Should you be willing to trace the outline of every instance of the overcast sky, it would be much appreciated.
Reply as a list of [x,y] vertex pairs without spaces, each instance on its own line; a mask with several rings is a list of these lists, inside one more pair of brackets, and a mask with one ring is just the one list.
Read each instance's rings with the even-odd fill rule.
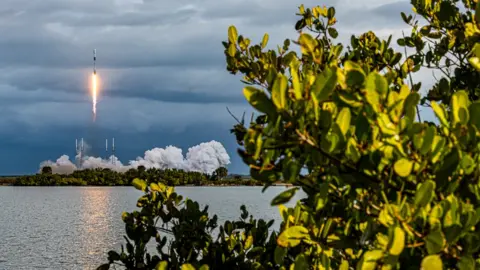
[[[275,47],[288,37],[294,38],[297,7],[302,3],[307,6],[332,4],[336,7],[340,40],[348,40],[351,34],[374,30],[379,36],[386,37],[391,33],[397,39],[403,30],[409,30],[400,18],[400,11],[411,12],[409,1],[375,0],[300,1],[284,0],[190,0],[164,1],[156,0],[44,0],[40,1],[22,0],[1,0],[0,13],[0,174],[32,173],[38,170],[38,164],[45,159],[55,160],[62,154],[74,155],[74,138],[96,138],[97,144],[103,145],[105,138],[115,136],[118,156],[125,161],[143,155],[143,151],[156,147],[175,145],[184,149],[206,141],[216,140],[224,144],[232,159],[230,171],[240,173],[249,172],[237,156],[234,136],[228,132],[235,122],[226,110],[227,105],[235,114],[241,115],[244,110],[250,111],[242,95],[242,86],[238,76],[230,75],[225,68],[222,41],[227,39],[227,27],[233,23],[241,34],[258,43],[266,31],[270,34],[270,47]],[[97,48],[97,71],[100,77],[100,93],[96,126],[92,124],[90,96],[88,90],[92,64],[92,51]],[[424,87],[430,86],[432,81],[430,73],[422,73],[416,77],[424,81]]]

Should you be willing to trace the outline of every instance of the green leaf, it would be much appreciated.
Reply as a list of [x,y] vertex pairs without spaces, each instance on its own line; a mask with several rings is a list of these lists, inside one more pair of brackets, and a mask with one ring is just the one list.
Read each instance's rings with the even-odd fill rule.
[[286,182],[294,182],[297,178],[302,168],[301,164],[298,162],[294,160],[290,159],[291,160],[285,160],[284,159],[282,168],[283,167],[282,171],[283,177]]
[[351,107],[356,108],[360,107],[364,104],[362,102],[358,100],[357,96],[349,92],[340,90],[340,91],[337,92],[337,96],[342,102]]
[[463,125],[468,123],[469,119],[469,113],[468,108],[470,104],[469,100],[468,95],[466,92],[462,90],[463,91],[458,91],[453,94],[451,100],[452,116],[452,120],[455,126],[457,124],[461,124]]
[[394,165],[394,171],[401,177],[406,177],[410,175],[412,171],[413,167],[413,162],[410,160],[403,158],[401,159],[396,161]]
[[380,98],[379,94],[375,91],[370,91],[366,90],[365,93],[365,98],[370,106],[372,107],[373,111],[377,113],[380,112]]
[[278,73],[272,89],[272,99],[277,108],[283,110],[285,109],[287,101],[287,94],[288,80],[286,76],[281,73]]
[[361,114],[357,116],[355,123],[355,135],[357,138],[359,142],[367,140],[369,136],[369,134],[372,128],[368,120],[364,115]]
[[244,249],[246,250],[250,248],[251,247],[253,243],[253,239],[252,235],[249,235],[245,241]]
[[145,181],[138,178],[136,178],[132,181],[132,185],[137,189],[143,191],[145,191],[147,187],[147,183]]
[[346,61],[344,65],[345,66],[346,78],[346,82],[348,86],[359,86],[363,85],[364,82],[366,77],[365,73],[359,64],[356,63],[351,61]]
[[432,199],[434,195],[435,186],[436,186],[435,182],[431,180],[428,180],[421,184],[415,195],[414,203],[416,207],[424,207],[428,204],[429,204]]
[[444,227],[444,233],[446,241],[449,244],[455,244],[459,239],[462,234],[463,230],[463,228],[462,226],[457,224],[454,224],[447,227]]
[[476,263],[473,257],[466,255],[462,255],[458,263],[457,264],[458,269],[461,270],[475,270]]
[[231,43],[228,48],[228,55],[232,57],[235,57],[237,50],[237,49],[234,43]]
[[333,7],[329,7],[327,13],[327,18],[330,19],[334,18],[335,14],[335,8]]
[[339,270],[349,270],[349,264],[347,260],[343,260],[342,258],[342,261],[339,267]]
[[429,255],[422,260],[421,265],[421,270],[443,270],[443,264],[441,258],[437,255]]
[[150,186],[150,190],[155,191],[161,192],[165,192],[167,187],[164,184],[160,182],[156,183],[151,183]]
[[210,269],[208,265],[207,264],[203,264],[205,265],[200,266],[199,270],[209,270]]
[[321,146],[326,152],[330,153],[334,151],[338,145],[341,139],[340,137],[342,136],[341,131],[338,125],[334,125],[332,129],[332,132],[327,136],[322,136]]
[[295,188],[289,189],[285,191],[284,191],[278,195],[271,201],[271,205],[274,206],[282,204],[284,204],[290,201],[290,199],[297,193],[295,192],[299,189],[296,187]]
[[437,229],[441,222],[440,219],[442,218],[443,214],[443,209],[441,205],[439,204],[438,204],[434,206],[430,212],[429,216],[428,217],[428,221],[432,229]]
[[368,270],[372,270],[376,269],[377,263],[377,261],[381,259],[384,255],[382,250],[373,250],[365,252],[361,259],[358,263],[356,269]]
[[236,44],[238,37],[237,31],[235,27],[236,26],[230,25],[232,26],[229,26],[228,30],[228,34],[229,42],[231,43]]
[[328,99],[330,95],[333,91],[337,84],[337,68],[333,67],[329,68],[327,67],[322,73],[317,76],[312,87],[312,92],[316,97],[318,102],[320,103]]
[[168,268],[168,261],[162,261],[160,262],[156,265],[155,270],[167,270]]
[[378,125],[380,128],[382,133],[386,135],[390,135],[392,136],[397,135],[397,130],[395,125],[391,122],[389,117],[388,116],[388,115],[381,113],[378,117],[377,119]]
[[401,16],[405,23],[408,24],[410,23],[410,19],[408,18],[407,17],[405,13],[403,12],[401,12]]
[[279,246],[276,246],[275,248],[274,255],[274,259],[276,264],[283,265],[284,259],[287,253],[287,249],[283,247]]
[[395,208],[395,206],[385,205],[385,206],[380,212],[378,217],[378,221],[387,228],[394,224],[394,220],[390,213],[389,209],[394,208]]
[[381,97],[385,96],[388,90],[388,83],[386,79],[381,75],[376,72],[372,72],[367,76],[366,81],[366,87],[367,91],[377,91]]
[[448,128],[449,126],[444,108],[442,107],[434,101],[431,101],[431,105],[437,118],[438,118],[442,125]]
[[302,15],[305,13],[305,9],[303,4],[301,4],[299,8],[299,12],[301,16]]
[[196,270],[194,266],[188,263],[186,264],[182,264],[181,269],[182,270]]
[[467,154],[465,154],[462,158],[460,162],[460,165],[466,175],[470,175],[473,171],[475,168],[475,162],[471,156]]
[[301,45],[301,49],[303,54],[312,53],[314,52],[316,46],[316,42],[314,38],[310,35],[308,34],[302,33],[299,38],[299,44]]
[[301,254],[297,255],[294,262],[294,266],[293,270],[304,270],[309,268],[309,266],[306,259],[304,254]]
[[356,142],[354,138],[352,137],[350,137],[347,143],[347,146],[345,152],[346,157],[356,163],[361,158],[361,154],[359,150]]
[[435,136],[436,128],[433,126],[427,126],[425,133],[423,137],[423,142],[420,151],[421,154],[425,155],[431,150],[433,141]]
[[402,252],[405,246],[405,233],[401,228],[397,226],[394,230],[393,235],[393,239],[391,239],[391,243],[390,247],[389,254],[396,256],[400,255]]
[[420,96],[419,94],[415,92],[416,93],[410,93],[407,97],[404,102],[404,110],[408,117],[412,118],[411,120],[413,121],[415,117],[416,110],[416,106],[417,106],[420,100]]
[[296,59],[291,62],[290,63],[290,73],[292,77],[292,83],[294,91],[295,99],[300,100],[303,98],[302,88],[299,75],[298,73],[299,65],[299,61],[295,58]]
[[269,39],[269,35],[266,33],[265,33],[262,40],[261,47],[262,49],[266,47],[267,44]]
[[294,247],[300,244],[301,240],[308,239],[309,239],[309,236],[308,231],[305,227],[301,226],[292,226],[283,231],[279,236],[277,240],[277,244],[282,247]]
[[480,129],[480,102],[476,101],[469,106],[470,124],[474,125],[479,131]]
[[106,263],[108,264],[103,264],[97,268],[95,269],[100,270],[109,270],[110,268],[110,264]]
[[261,112],[271,116],[274,115],[276,110],[274,105],[272,102],[265,93],[264,91],[251,86],[246,86],[243,90],[244,95],[251,106]]
[[441,231],[437,229],[438,230],[431,231],[427,236],[425,239],[425,242],[428,254],[435,254],[440,252],[443,248],[446,243],[446,239]]
[[339,34],[338,35],[338,31],[334,28],[328,28],[328,30],[327,30],[330,36],[335,39],[336,38],[337,38]]
[[336,122],[338,125],[343,135],[346,136],[351,124],[351,113],[349,108],[347,107],[343,107],[345,108],[342,108],[337,117]]
[[120,255],[117,252],[113,251],[109,251],[108,253],[108,257],[109,261],[117,261],[121,259]]
[[432,146],[431,161],[432,163],[436,163],[440,157],[443,152],[445,144],[446,144],[446,140],[444,137],[440,136],[435,136],[433,141]]

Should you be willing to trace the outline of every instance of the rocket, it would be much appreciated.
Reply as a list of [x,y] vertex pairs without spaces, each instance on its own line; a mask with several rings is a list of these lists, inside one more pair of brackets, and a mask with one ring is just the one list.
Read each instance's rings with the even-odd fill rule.
[[96,49],[94,49],[93,52],[93,65],[94,63],[93,69],[93,73],[96,74]]

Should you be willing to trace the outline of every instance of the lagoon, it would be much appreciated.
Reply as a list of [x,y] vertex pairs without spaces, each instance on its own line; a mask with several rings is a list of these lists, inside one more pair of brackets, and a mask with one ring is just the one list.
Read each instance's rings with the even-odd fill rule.
[[[107,252],[113,249],[120,251],[120,244],[125,244],[124,235],[124,224],[120,217],[123,211],[132,211],[136,209],[136,201],[143,194],[132,187],[26,187],[6,186],[0,188],[0,269],[94,269],[101,264],[107,262]],[[275,219],[274,228],[278,228],[280,222],[278,208],[270,206],[271,198],[285,190],[285,186],[269,187],[262,195],[262,187],[177,187],[175,191],[185,197],[198,201],[202,206],[209,205],[209,215],[217,214],[220,225],[225,220],[237,219],[240,215],[240,205],[245,204],[248,211],[256,218]],[[302,196],[297,194],[293,202]]]

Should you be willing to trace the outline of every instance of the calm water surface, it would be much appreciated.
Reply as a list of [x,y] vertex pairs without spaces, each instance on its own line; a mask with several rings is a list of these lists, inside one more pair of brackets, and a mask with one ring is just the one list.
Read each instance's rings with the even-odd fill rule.
[[[123,211],[134,211],[137,199],[143,194],[131,187],[0,187],[0,269],[94,269],[101,264],[107,262],[106,254],[110,249],[120,250],[120,245],[124,243],[124,224],[120,217]],[[275,219],[274,227],[279,228],[279,216],[277,208],[272,207],[268,204],[274,196],[284,190],[284,187],[271,187],[262,195],[260,187],[178,187],[175,192],[197,201],[203,206],[209,204],[209,213],[216,213],[221,220],[238,218],[240,214],[239,205],[245,204],[249,212],[257,218]]]

